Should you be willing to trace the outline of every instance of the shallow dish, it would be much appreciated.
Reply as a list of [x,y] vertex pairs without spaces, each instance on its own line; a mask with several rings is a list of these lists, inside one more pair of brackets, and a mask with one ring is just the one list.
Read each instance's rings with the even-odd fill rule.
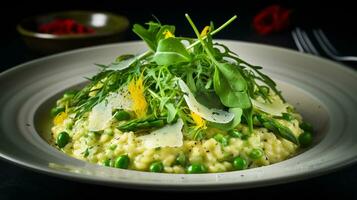
[[[20,34],[29,48],[39,54],[50,54],[67,50],[88,46],[90,46],[108,43],[119,42],[124,36],[129,27],[129,22],[126,17],[106,12],[78,11],[65,11],[61,12],[57,12],[27,18],[18,23],[17,29]],[[39,25],[50,22],[57,19],[71,19],[87,27],[91,27],[95,31],[94,33],[80,34],[66,34],[60,35],[45,33],[40,33],[37,29]]]
[[70,157],[48,145],[44,139],[49,135],[50,120],[49,111],[54,102],[65,90],[83,85],[87,81],[82,77],[89,77],[95,74],[98,70],[92,63],[110,63],[118,54],[143,52],[146,46],[141,42],[132,42],[88,48],[64,53],[40,59],[23,64],[0,74],[0,83],[4,89],[0,99],[0,132],[2,139],[0,143],[0,157],[26,167],[42,172],[70,179],[122,187],[137,187],[149,189],[180,189],[184,190],[243,188],[275,184],[292,181],[319,175],[353,163],[357,160],[357,137],[353,123],[357,118],[357,87],[357,73],[339,64],[327,60],[285,49],[249,43],[220,40],[232,50],[248,61],[263,66],[266,73],[276,80],[288,102],[292,103],[308,122],[313,124],[317,131],[314,144],[311,148],[292,158],[282,162],[268,166],[241,171],[207,174],[161,174],[109,168],[84,162]]

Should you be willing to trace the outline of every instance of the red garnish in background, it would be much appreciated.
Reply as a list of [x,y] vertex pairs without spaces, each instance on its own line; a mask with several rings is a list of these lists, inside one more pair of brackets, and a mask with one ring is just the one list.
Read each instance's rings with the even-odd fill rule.
[[285,29],[289,26],[290,22],[291,10],[289,9],[284,8],[279,5],[273,5],[264,9],[255,16],[253,20],[253,25],[255,29],[258,33],[262,35],[266,35],[271,33],[273,32],[277,32],[281,31]]
[[94,29],[90,27],[86,27],[85,25],[79,23],[72,19],[56,19],[48,23],[42,24],[38,27],[38,31],[42,33],[54,34],[58,35],[75,34],[88,34],[93,33],[96,31]]

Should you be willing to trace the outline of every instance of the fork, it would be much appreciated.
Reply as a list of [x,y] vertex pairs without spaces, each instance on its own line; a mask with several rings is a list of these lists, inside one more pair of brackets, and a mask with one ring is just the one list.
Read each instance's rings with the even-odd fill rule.
[[[342,56],[331,43],[328,39],[327,37],[321,29],[316,29],[312,31],[315,38],[317,42],[326,55],[327,55],[333,59],[339,61],[357,61],[357,56]],[[292,36],[298,49],[300,52],[309,53],[319,56],[320,56],[320,54],[310,38],[306,32],[298,27],[292,31]]]

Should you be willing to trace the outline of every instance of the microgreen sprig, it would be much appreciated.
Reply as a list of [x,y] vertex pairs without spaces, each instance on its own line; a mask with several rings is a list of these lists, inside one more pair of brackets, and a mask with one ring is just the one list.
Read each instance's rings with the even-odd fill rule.
[[[190,16],[185,15],[197,38],[175,37],[175,27],[171,25],[163,25],[158,22],[148,22],[148,29],[140,25],[134,25],[133,30],[148,46],[149,50],[137,56],[129,55],[121,55],[112,63],[108,65],[97,65],[103,69],[100,73],[90,79],[90,83],[76,94],[68,103],[69,107],[76,113],[76,119],[86,117],[93,107],[105,99],[111,92],[115,92],[129,84],[133,79],[137,80],[139,76],[143,77],[144,97],[148,105],[147,114],[142,117],[137,117],[116,127],[124,131],[138,131],[161,127],[166,124],[173,123],[179,118],[183,119],[186,136],[193,139],[202,139],[205,133],[203,128],[197,128],[197,119],[193,119],[192,112],[183,98],[184,94],[178,86],[177,81],[180,79],[184,80],[190,90],[194,95],[198,102],[207,107],[225,110],[234,114],[234,119],[228,124],[207,123],[207,127],[214,127],[226,131],[234,129],[240,123],[247,123],[251,132],[253,128],[253,116],[257,111],[253,109],[252,99],[256,99],[259,95],[264,101],[270,102],[271,93],[279,95],[283,99],[273,80],[260,71],[262,67],[253,65],[241,59],[225,45],[213,42],[212,37],[233,22],[238,16],[234,16],[215,30],[212,22],[202,36]],[[290,134],[289,129],[276,122],[272,117],[261,117],[266,125],[275,126],[274,130],[278,135],[295,143],[294,136]],[[184,46],[183,41],[189,41],[188,45]]]

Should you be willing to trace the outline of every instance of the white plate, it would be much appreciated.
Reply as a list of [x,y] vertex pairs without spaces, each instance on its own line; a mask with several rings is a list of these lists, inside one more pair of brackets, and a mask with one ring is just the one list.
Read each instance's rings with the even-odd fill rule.
[[340,64],[316,57],[280,48],[249,43],[220,40],[243,58],[252,63],[264,66],[264,71],[275,79],[289,102],[296,106],[298,111],[302,113],[306,120],[312,122],[317,130],[313,147],[305,152],[285,161],[268,166],[248,170],[222,173],[189,175],[181,174],[161,174],[109,168],[87,163],[67,156],[54,148],[50,147],[40,136],[45,137],[49,134],[48,119],[49,108],[54,105],[54,100],[65,90],[86,83],[84,78],[95,74],[98,69],[92,63],[109,63],[121,54],[142,52],[146,48],[142,42],[132,42],[81,49],[40,59],[23,64],[5,72],[0,75],[0,85],[2,89],[0,100],[0,157],[26,167],[42,172],[71,179],[108,185],[126,187],[135,187],[157,189],[218,189],[254,187],[282,183],[319,175],[353,163],[357,160],[357,136],[355,127],[357,116],[357,73]]

